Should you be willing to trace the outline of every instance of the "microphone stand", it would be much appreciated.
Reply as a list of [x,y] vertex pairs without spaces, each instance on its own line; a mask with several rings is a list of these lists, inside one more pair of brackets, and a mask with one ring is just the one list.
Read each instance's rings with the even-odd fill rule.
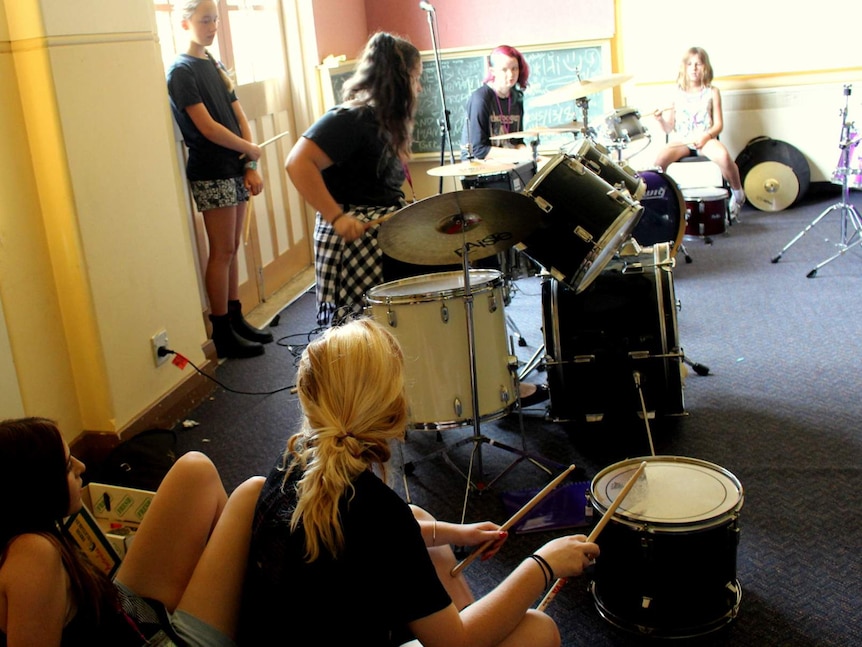
[[[431,36],[442,106],[443,114],[439,121],[441,134],[440,159],[440,165],[444,166],[445,160],[446,143],[448,139],[451,164],[455,162],[454,149],[451,138],[450,113],[447,107],[437,34],[436,10],[428,2],[421,2],[420,6],[428,15],[428,22]],[[438,193],[442,195],[444,177],[440,176],[439,180]]]

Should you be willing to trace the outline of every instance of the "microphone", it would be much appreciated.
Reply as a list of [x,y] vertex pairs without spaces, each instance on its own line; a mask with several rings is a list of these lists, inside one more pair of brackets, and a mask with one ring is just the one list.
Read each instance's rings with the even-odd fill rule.
[[423,0],[419,1],[419,8],[427,12],[435,12],[434,8],[430,3]]

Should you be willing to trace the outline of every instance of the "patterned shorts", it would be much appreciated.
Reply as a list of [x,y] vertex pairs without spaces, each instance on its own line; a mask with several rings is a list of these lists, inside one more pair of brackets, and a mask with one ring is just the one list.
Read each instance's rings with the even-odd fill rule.
[[190,186],[198,210],[202,212],[218,208],[233,206],[249,200],[249,192],[246,188],[242,177],[222,179],[191,181]]

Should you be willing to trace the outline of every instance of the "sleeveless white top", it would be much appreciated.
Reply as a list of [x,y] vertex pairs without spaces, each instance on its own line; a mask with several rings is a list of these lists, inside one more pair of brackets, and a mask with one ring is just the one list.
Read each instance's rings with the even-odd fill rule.
[[690,142],[706,132],[713,126],[712,109],[713,91],[711,87],[704,87],[698,92],[689,92],[679,89],[674,102],[675,113],[674,130],[669,138],[674,141]]

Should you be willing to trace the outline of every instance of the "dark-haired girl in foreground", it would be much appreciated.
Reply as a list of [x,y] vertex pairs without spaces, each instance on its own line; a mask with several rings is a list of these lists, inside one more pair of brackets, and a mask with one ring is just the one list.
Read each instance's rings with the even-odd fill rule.
[[253,508],[264,479],[248,479],[228,498],[214,464],[201,453],[191,452],[180,457],[163,480],[113,581],[96,568],[58,529],[61,519],[81,509],[83,463],[73,456],[55,423],[42,417],[0,421],[0,643],[9,647],[102,645],[107,646],[169,645],[232,646],[235,632]]

